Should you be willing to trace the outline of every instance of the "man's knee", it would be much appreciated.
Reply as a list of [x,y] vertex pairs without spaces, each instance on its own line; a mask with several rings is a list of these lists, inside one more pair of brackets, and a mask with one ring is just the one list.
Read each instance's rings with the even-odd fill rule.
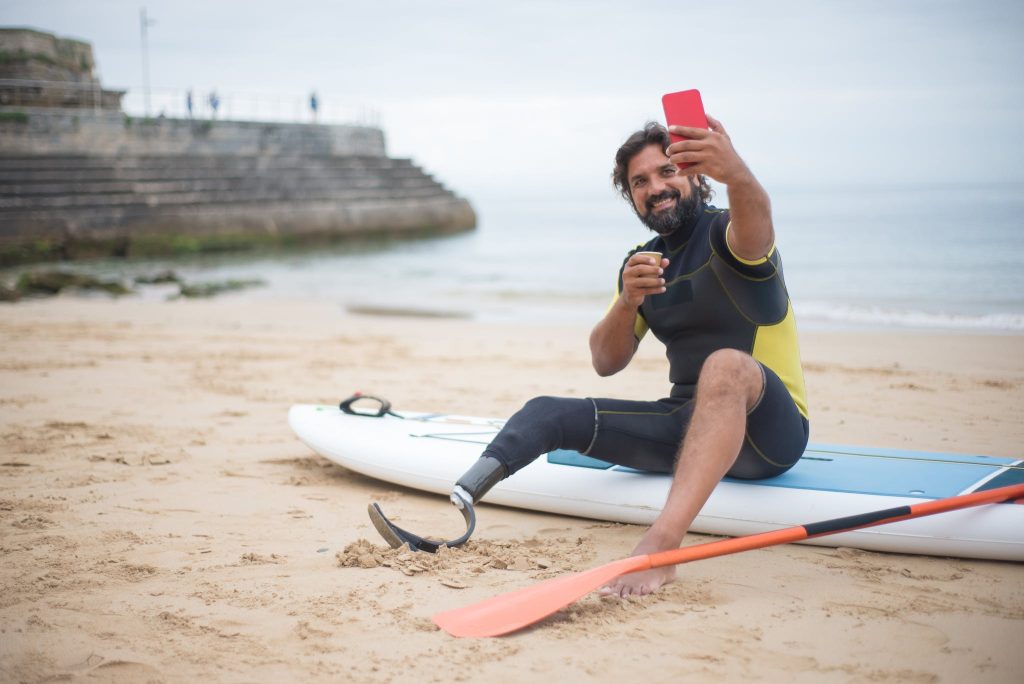
[[594,408],[592,402],[584,399],[548,396],[538,396],[526,402],[515,417],[517,428],[531,431],[553,429],[560,432],[567,430],[574,435],[582,429],[592,434],[594,419]]
[[729,348],[723,348],[711,353],[705,361],[702,367],[700,378],[723,378],[735,380],[742,380],[747,378],[760,376],[760,369],[758,363],[748,354],[740,350]]
[[732,395],[740,394],[747,398],[750,406],[762,392],[764,380],[760,365],[748,354],[737,349],[725,348],[711,353],[703,364],[698,381],[698,392]]
[[540,396],[526,402],[522,408],[513,415],[484,452],[502,462],[511,474],[542,454],[560,448],[584,451],[594,438],[595,425],[594,404],[588,399]]
[[541,418],[550,417],[559,413],[564,410],[565,399],[551,396],[538,396],[527,401],[524,405],[521,411],[535,418]]

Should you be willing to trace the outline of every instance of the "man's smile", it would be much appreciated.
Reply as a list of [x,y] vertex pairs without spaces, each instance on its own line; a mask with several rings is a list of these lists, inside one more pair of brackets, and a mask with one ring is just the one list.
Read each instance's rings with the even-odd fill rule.
[[657,195],[649,198],[645,202],[648,212],[653,213],[661,213],[674,207],[680,195],[677,191],[671,190],[665,190]]
[[675,199],[670,197],[654,204],[651,210],[657,213],[670,208],[675,205]]

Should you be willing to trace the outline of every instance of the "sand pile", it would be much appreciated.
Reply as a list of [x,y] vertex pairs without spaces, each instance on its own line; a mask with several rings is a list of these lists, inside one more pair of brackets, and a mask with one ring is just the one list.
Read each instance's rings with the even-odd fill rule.
[[453,588],[465,588],[471,585],[476,577],[488,572],[497,571],[529,572],[531,577],[541,578],[579,569],[593,556],[582,536],[573,542],[565,538],[541,539],[534,537],[518,542],[499,540],[472,540],[457,548],[441,547],[436,554],[413,551],[407,545],[396,549],[376,545],[365,539],[352,542],[336,555],[339,566],[370,569],[380,567],[391,568],[408,576],[420,575],[437,576],[439,582]]

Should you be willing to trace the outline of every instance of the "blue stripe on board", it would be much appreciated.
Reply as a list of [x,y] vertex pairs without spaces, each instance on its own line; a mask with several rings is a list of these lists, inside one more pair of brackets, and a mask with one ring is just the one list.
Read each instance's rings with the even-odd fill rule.
[[854,456],[869,456],[920,459],[934,461],[951,461],[989,465],[1009,465],[1015,462],[1014,458],[967,454],[913,451],[893,449],[814,443],[809,443],[805,452],[804,456],[827,456],[838,453]]
[[947,461],[929,463],[925,460],[880,459],[838,455],[828,459],[803,459],[790,470],[777,477],[758,481],[760,485],[812,490],[896,496],[918,496],[924,498],[941,498],[955,496],[985,477],[999,471],[998,467],[951,463]]
[[587,456],[571,450],[559,449],[549,453],[547,458],[550,463],[555,464],[598,469],[609,469],[613,464],[608,462]]
[[[848,446],[812,445],[797,465],[778,477],[757,481],[758,485],[810,490],[896,496],[915,496],[925,498],[941,498],[957,495],[972,485],[1014,463],[1014,459],[956,454],[939,454],[882,449],[863,449]],[[612,464],[570,451],[559,450],[547,455],[550,463],[607,470]],[[1016,468],[1006,478],[1024,477]],[[616,471],[639,472],[628,468],[616,467]],[[745,481],[725,478],[736,483]],[[1005,478],[1001,475],[996,477],[1001,481]]]

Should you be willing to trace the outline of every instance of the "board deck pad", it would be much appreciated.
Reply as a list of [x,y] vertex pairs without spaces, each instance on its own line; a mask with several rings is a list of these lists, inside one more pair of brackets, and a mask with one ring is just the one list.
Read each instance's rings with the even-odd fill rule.
[[[889,496],[917,496],[934,499],[955,496],[986,476],[991,476],[998,484],[978,488],[985,489],[1024,482],[1024,464],[1011,458],[875,449],[853,450],[849,447],[810,444],[799,462],[790,470],[776,477],[757,481],[759,485],[807,490],[869,494]],[[613,468],[628,472],[643,472],[567,450],[557,450],[546,455],[549,463],[568,466],[601,469]],[[943,467],[929,469],[920,467],[922,462],[941,463]],[[726,481],[743,482],[732,477]]]

